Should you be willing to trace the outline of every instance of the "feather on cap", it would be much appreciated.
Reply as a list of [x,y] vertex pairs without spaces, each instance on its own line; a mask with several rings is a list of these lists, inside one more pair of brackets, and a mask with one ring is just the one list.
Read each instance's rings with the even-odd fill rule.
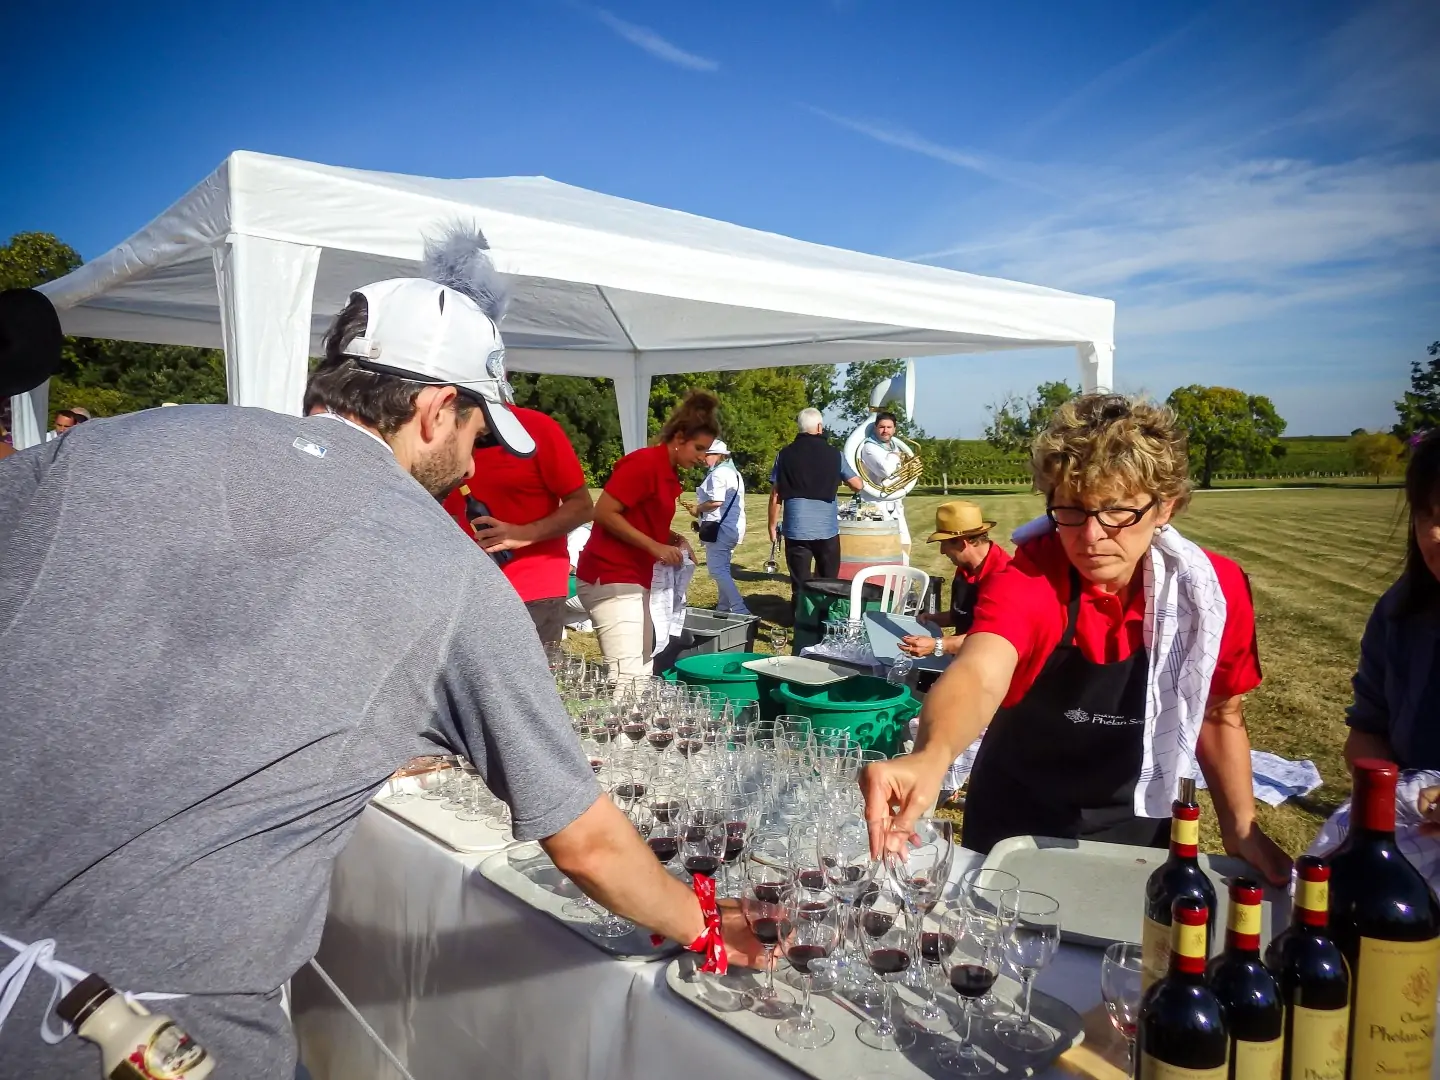
[[498,326],[509,300],[507,285],[488,255],[489,244],[479,226],[456,221],[446,226],[444,232],[437,236],[425,236],[422,272],[426,278],[469,297],[491,321]]

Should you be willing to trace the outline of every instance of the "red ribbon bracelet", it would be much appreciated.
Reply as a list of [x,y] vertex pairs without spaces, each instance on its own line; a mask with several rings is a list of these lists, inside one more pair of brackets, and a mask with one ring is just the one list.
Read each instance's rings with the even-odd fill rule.
[[[724,945],[721,927],[721,920],[715,893],[714,879],[704,874],[694,874],[692,887],[699,901],[706,926],[705,930],[686,948],[690,951],[704,954],[705,960],[700,966],[699,971],[724,975],[728,970],[728,956]],[[665,939],[659,935],[651,935],[651,944],[658,947]]]

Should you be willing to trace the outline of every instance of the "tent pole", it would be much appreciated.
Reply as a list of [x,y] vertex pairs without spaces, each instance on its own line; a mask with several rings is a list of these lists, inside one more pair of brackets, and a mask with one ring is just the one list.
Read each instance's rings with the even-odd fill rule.
[[1082,390],[1087,393],[1097,391],[1113,391],[1113,367],[1114,345],[1107,342],[1089,342],[1077,344],[1077,354]]
[[639,370],[639,359],[637,355],[629,370],[615,374],[614,380],[624,451],[629,453],[644,447],[648,441],[649,402],[652,376]]
[[49,379],[25,394],[11,396],[12,442],[15,449],[20,450],[39,444],[44,440],[49,420]]

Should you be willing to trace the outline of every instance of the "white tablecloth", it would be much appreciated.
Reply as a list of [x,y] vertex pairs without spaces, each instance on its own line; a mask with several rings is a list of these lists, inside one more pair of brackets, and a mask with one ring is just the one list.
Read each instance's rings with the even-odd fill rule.
[[[329,916],[317,961],[415,1080],[711,1080],[796,1077],[799,1073],[676,997],[664,984],[664,963],[615,961],[552,920],[495,887],[475,870],[485,856],[455,854],[377,808],[367,808],[351,842],[336,864]],[[316,1080],[405,1080],[316,974],[303,968],[293,984],[294,1021],[303,1061]],[[1099,1003],[1099,952],[1066,946],[1036,984],[1083,1012]]]

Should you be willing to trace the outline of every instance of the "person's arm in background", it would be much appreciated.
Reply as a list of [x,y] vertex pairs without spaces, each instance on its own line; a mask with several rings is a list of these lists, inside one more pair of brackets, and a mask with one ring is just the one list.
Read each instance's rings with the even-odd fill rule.
[[487,553],[518,549],[546,540],[567,535],[576,528],[590,521],[594,512],[594,503],[588,488],[583,485],[562,496],[560,505],[550,514],[530,524],[510,524],[487,515],[471,519],[477,540]]
[[1378,758],[1394,761],[1394,751],[1389,738],[1390,715],[1385,696],[1386,671],[1388,666],[1387,641],[1390,618],[1387,592],[1373,609],[1361,640],[1359,662],[1352,680],[1353,702],[1346,712],[1346,722],[1350,729],[1344,747],[1344,755],[1347,766],[1353,769],[1354,761],[1363,758]]
[[1211,699],[1207,706],[1196,746],[1197,760],[1210,792],[1226,852],[1243,859],[1258,870],[1273,884],[1280,885],[1288,882],[1292,865],[1290,857],[1267,836],[1255,821],[1255,803],[1250,755],[1251,746],[1243,715],[1243,695]]
[[594,510],[594,520],[595,524],[630,545],[647,552],[657,561],[672,565],[680,565],[682,560],[680,548],[657,543],[623,518],[624,505],[607,490],[602,492]]
[[843,453],[836,452],[840,453],[841,467],[841,474],[842,482],[854,492],[862,492],[865,484],[845,457]]
[[767,506],[767,525],[769,538],[772,544],[778,543],[778,529],[780,517],[780,508],[781,498],[778,483],[778,473],[779,457],[778,454],[770,475],[771,488]]

